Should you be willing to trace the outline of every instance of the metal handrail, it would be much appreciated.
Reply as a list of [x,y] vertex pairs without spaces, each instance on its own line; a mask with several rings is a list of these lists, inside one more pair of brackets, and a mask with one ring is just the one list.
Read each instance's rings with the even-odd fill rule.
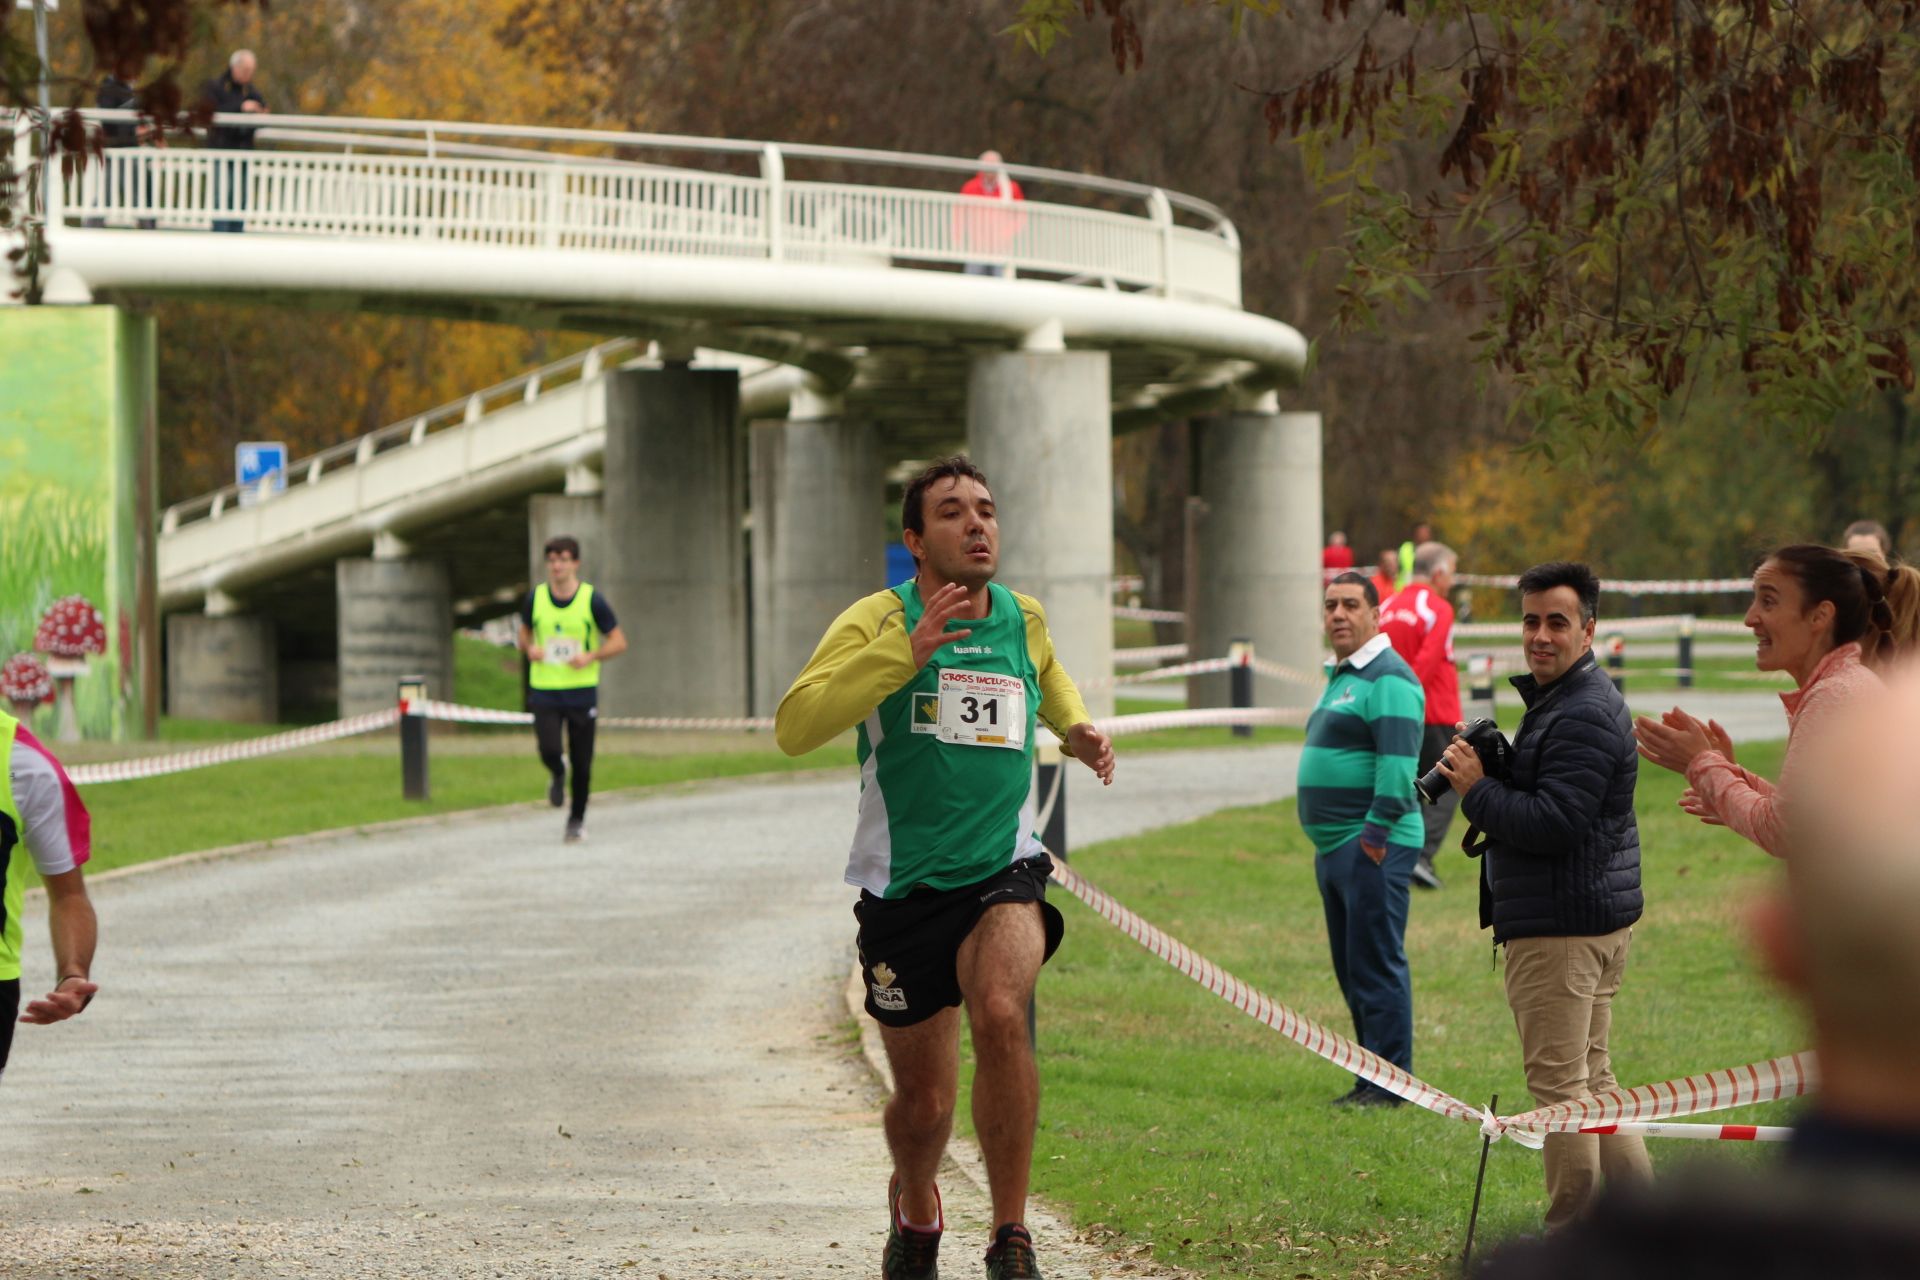
[[[699,137],[681,135],[466,122],[416,121],[350,117],[220,113],[209,117],[214,125],[262,130],[293,128],[332,135],[350,132],[401,136],[416,134],[437,146],[445,135],[598,145],[761,158],[771,150],[789,158],[912,169],[945,174],[972,174],[981,171],[979,160],[818,144]],[[1209,229],[1237,243],[1229,218],[1219,207],[1200,198],[1136,182],[1033,165],[1003,162],[994,169],[1018,179],[1109,195],[1122,195],[1151,204],[1158,199],[1215,224]],[[135,121],[145,118],[139,111],[120,109],[84,109],[79,113],[88,121]]]
[[[618,337],[431,409],[288,463],[285,473],[287,485],[312,483],[337,469],[336,465],[352,458],[357,466],[380,454],[385,446],[403,439],[416,444],[439,425],[473,420],[474,408],[516,393],[523,402],[535,399],[565,375],[586,369],[642,347],[638,339]],[[237,483],[169,505],[162,514],[162,531],[170,532],[200,516],[215,518],[238,503],[244,486]]]

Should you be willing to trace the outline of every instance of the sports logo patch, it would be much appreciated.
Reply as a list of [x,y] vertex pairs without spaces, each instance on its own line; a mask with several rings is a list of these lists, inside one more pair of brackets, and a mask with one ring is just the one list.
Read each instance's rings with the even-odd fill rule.
[[913,711],[911,729],[912,733],[939,734],[939,698],[937,694],[915,694],[912,698]]
[[870,986],[873,1002],[877,1008],[892,1011],[905,1011],[908,1006],[904,991],[893,985],[897,976],[885,962],[872,967],[874,981]]

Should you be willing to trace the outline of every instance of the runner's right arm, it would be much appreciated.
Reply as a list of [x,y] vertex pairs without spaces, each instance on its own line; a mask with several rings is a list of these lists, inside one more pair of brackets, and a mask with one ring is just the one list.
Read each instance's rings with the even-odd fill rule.
[[884,591],[856,602],[836,619],[777,708],[775,733],[778,746],[791,757],[812,751],[857,724],[883,700],[911,681],[917,670],[900,600],[892,591]]

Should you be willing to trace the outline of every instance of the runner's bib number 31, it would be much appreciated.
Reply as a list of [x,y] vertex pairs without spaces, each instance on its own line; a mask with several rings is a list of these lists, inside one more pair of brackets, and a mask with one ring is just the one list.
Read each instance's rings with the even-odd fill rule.
[[1025,683],[1015,676],[967,670],[941,670],[939,685],[938,736],[942,742],[973,746],[986,746],[1024,749],[1026,728]]

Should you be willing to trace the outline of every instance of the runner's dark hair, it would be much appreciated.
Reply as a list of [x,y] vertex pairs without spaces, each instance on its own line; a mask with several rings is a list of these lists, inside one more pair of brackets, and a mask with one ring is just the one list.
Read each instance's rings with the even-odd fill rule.
[[580,543],[572,536],[560,535],[547,540],[543,550],[543,556],[559,553],[566,554],[578,561],[581,557]]
[[943,478],[972,478],[984,487],[988,487],[988,481],[983,472],[964,454],[957,454],[933,461],[908,482],[902,498],[902,529],[924,535],[925,525],[924,496],[928,488],[935,482]]

